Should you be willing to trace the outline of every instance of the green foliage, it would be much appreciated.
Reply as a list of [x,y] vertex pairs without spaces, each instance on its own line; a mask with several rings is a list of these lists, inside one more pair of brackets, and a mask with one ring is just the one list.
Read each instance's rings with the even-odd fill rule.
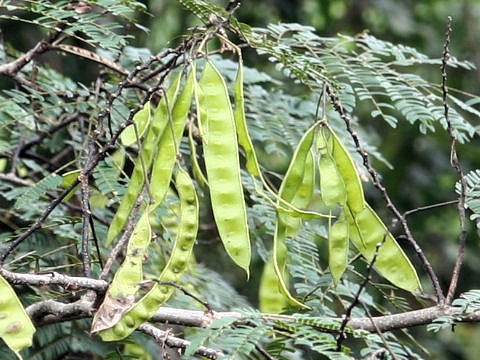
[[[465,191],[466,195],[466,199],[465,203],[468,208],[474,213],[470,215],[470,219],[476,223],[478,228],[480,225],[480,221],[479,223],[480,215],[480,169],[473,170],[465,175],[466,187]],[[461,195],[461,183],[457,181],[455,188],[456,192]]]
[[[424,139],[446,128],[439,74],[432,80],[423,70],[438,67],[442,60],[429,57],[412,47],[381,40],[366,32],[356,35],[320,36],[312,26],[280,23],[254,28],[241,22],[218,5],[208,0],[179,0],[185,7],[205,24],[216,26],[223,21],[226,35],[257,52],[245,51],[244,92],[247,125],[264,175],[272,188],[279,188],[295,149],[309,125],[324,116],[351,155],[355,166],[365,186],[370,179],[357,148],[340,115],[329,103],[325,90],[327,84],[337,96],[368,155],[390,168],[392,159],[379,141],[387,124],[400,138],[402,129],[415,125]],[[131,71],[144,64],[148,71],[135,76],[142,80],[117,95],[118,84],[124,80],[123,74],[79,54],[66,62],[35,61],[22,68],[18,75],[37,86],[7,83],[0,93],[0,158],[5,165],[0,178],[1,235],[2,250],[34,223],[60,191],[61,173],[84,168],[97,123],[102,120],[104,132],[95,141],[96,151],[102,148],[143,101],[150,100],[153,106],[159,102],[161,91],[146,95],[145,90],[160,85],[167,88],[156,75],[142,79],[146,73],[160,69],[159,74],[166,75],[174,66],[168,65],[169,57],[147,66],[152,54],[146,49],[133,46],[134,27],[145,30],[138,21],[147,9],[141,2],[101,0],[85,3],[77,2],[36,0],[32,1],[2,1],[0,20],[22,26],[24,22],[39,32],[34,36],[54,36],[59,29],[72,43]],[[340,317],[352,301],[359,301],[351,316],[386,315],[416,307],[422,301],[396,288],[374,273],[364,290],[359,286],[365,279],[366,260],[349,248],[345,274],[334,284],[328,266],[328,219],[307,219],[297,233],[286,238],[286,268],[296,299],[314,309],[301,314],[294,307],[283,309],[288,320],[273,320],[253,310],[243,310],[244,319],[220,319],[207,328],[184,330],[185,338],[193,341],[184,354],[192,357],[201,345],[224,351],[226,359],[261,358],[263,350],[280,359],[311,359],[320,356],[332,359],[346,359],[384,354],[385,358],[420,359],[419,347],[406,331],[399,335],[388,332],[382,335],[351,331],[341,351],[336,351]],[[245,196],[252,249],[251,281],[246,285],[232,266],[218,240],[207,192],[198,178],[195,184],[201,200],[200,230],[195,252],[180,283],[217,310],[249,309],[257,304],[257,285],[263,265],[270,257],[277,210],[274,205],[277,199],[258,178],[251,177],[243,168],[245,157],[240,149],[241,179]],[[81,275],[82,212],[80,191],[76,191],[71,198],[59,204],[40,229],[17,248],[12,268],[21,272],[46,272],[55,270],[70,275]],[[105,153],[116,152],[99,161],[89,178],[95,235],[103,244],[112,217],[125,193],[135,160],[140,150],[136,144],[125,148],[118,142]],[[147,340],[132,337],[112,345],[86,335],[89,323],[79,321],[45,326],[39,330],[34,347],[25,352],[30,359],[52,359],[79,356],[97,358],[122,358],[122,345],[134,341],[142,346]],[[169,221],[178,221],[168,210],[175,207],[168,198],[152,216],[160,220],[154,229],[157,240],[149,249],[144,266],[146,278],[158,278],[171,252],[175,229]],[[451,88],[448,97],[451,122],[458,142],[468,144],[478,133],[478,96]],[[473,213],[470,218],[480,224],[480,170],[473,170],[466,175],[466,204]],[[22,296],[30,301],[51,298],[69,302],[79,296],[69,290],[52,287],[31,289]],[[238,64],[226,54],[208,55],[224,78],[231,97]],[[480,309],[478,291],[468,291],[453,303],[465,314]],[[13,61],[21,54],[8,31],[4,36],[8,46],[0,49],[1,64]],[[185,137],[178,142],[180,152],[176,159],[191,173],[196,174],[189,161],[192,150]],[[340,209],[335,205],[328,210],[317,190],[307,210],[337,215]],[[177,291],[166,305],[187,308],[199,308],[199,303]],[[435,320],[427,329],[433,331],[449,328],[458,321],[458,316],[447,316]],[[475,68],[471,62],[449,57],[450,71],[468,72]],[[194,130],[192,139],[198,146],[199,169],[204,168],[202,138]],[[202,52],[186,51],[176,65],[204,56]],[[71,74],[66,65],[70,61],[73,68],[93,67],[94,73]],[[192,36],[193,44],[207,34],[208,30],[197,27]],[[92,251],[94,274],[98,275],[100,268],[96,252]],[[100,256],[107,259],[112,249],[100,246]],[[149,343],[150,354],[158,354],[160,346]],[[195,102],[187,122],[195,123]],[[367,187],[367,197],[374,199],[376,195]],[[99,116],[106,108],[110,112],[104,119]],[[30,142],[29,147],[17,153],[18,148]],[[48,51],[54,54],[59,49],[52,46]],[[217,49],[212,40],[208,50]],[[428,186],[432,187],[434,180],[428,178]],[[203,70],[200,58],[198,72]],[[429,159],[429,165],[440,161]]]
[[48,190],[57,188],[63,181],[61,177],[55,174],[51,174],[39,181],[31,187],[26,189],[17,199],[14,205],[14,208],[21,208],[29,206],[33,203],[37,202]]

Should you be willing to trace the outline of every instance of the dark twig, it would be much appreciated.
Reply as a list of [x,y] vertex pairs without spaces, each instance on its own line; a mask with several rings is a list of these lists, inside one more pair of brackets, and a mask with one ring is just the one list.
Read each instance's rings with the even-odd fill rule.
[[4,263],[5,258],[19,245],[32,234],[39,229],[40,229],[50,214],[62,201],[78,184],[78,180],[73,183],[51,202],[47,208],[33,225],[29,229],[16,239],[1,253],[0,258],[0,265]]
[[264,359],[271,360],[277,360],[279,359],[275,357],[270,354],[261,346],[257,344],[256,343],[255,347],[258,352],[266,358]]
[[374,255],[372,259],[369,263],[367,267],[367,272],[365,277],[363,281],[357,291],[353,300],[348,307],[346,311],[341,325],[339,330],[339,334],[337,338],[337,351],[341,351],[342,342],[346,339],[345,329],[351,317],[351,314],[356,305],[359,304],[360,298],[361,293],[365,287],[371,279],[371,273],[374,264],[378,255],[379,249],[384,243],[389,233],[385,233],[382,241],[376,244],[376,249]]
[[9,174],[14,175],[15,175],[18,162],[20,155],[20,150],[22,146],[23,142],[23,140],[21,136],[20,139],[19,145],[13,155],[11,162],[11,169],[9,173]]
[[96,233],[95,226],[93,219],[93,214],[90,207],[89,206],[90,214],[89,220],[90,226],[90,228],[92,232],[92,236],[96,249],[98,260],[99,263],[101,268],[103,269],[103,261],[101,255],[99,244],[99,241]]
[[432,209],[449,205],[458,203],[458,200],[449,200],[451,201],[447,201],[439,203],[416,208],[405,212],[403,213],[403,217],[405,218],[410,215],[415,213]]
[[456,152],[456,141],[455,130],[453,127],[449,117],[449,107],[447,101],[448,92],[447,85],[447,63],[450,57],[449,48],[450,38],[452,31],[452,17],[449,16],[447,25],[446,36],[443,53],[441,69],[442,75],[442,88],[444,115],[447,125],[447,129],[451,140],[450,159],[452,167],[456,170],[461,186],[461,191],[457,206],[461,227],[461,233],[459,239],[459,245],[457,257],[454,267],[446,299],[446,303],[449,304],[452,302],[457,286],[461,268],[463,262],[467,233],[467,228],[465,204],[466,194],[466,180]]
[[192,298],[201,304],[209,311],[214,311],[211,307],[207,302],[202,300],[198,297],[189,291],[184,287],[174,282],[170,281],[160,281],[156,279],[152,279],[150,280],[146,280],[141,282],[140,284],[145,284],[153,281],[159,284],[160,285],[165,285],[174,287],[180,290],[186,295]]
[[46,131],[41,132],[40,134],[36,136],[32,139],[23,143],[23,144],[19,145],[19,152],[20,154],[29,149],[33,146],[41,143],[46,137],[51,135],[67,126],[73,122],[76,121],[79,115],[80,114],[76,113],[69,116],[59,123]]
[[58,38],[64,29],[67,25],[64,23],[59,23],[54,26],[58,31],[53,32],[47,36],[47,38],[38,42],[35,46],[12,62],[0,65],[0,74],[7,75],[5,76],[15,77],[19,71],[33,59],[39,55],[40,55],[48,50],[50,45],[54,43]]
[[374,321],[368,308],[363,301],[359,300],[359,304],[361,305],[365,312],[368,318],[371,322],[374,327],[377,334],[379,336],[383,343],[385,347],[388,351],[394,360],[398,360],[398,358],[395,354],[385,337],[378,327]]
[[420,259],[430,278],[436,294],[438,303],[442,303],[444,299],[444,295],[437,276],[431,264],[414,238],[405,219],[393,203],[385,188],[381,182],[379,175],[373,167],[370,162],[369,156],[360,144],[360,141],[357,133],[352,128],[351,124],[352,120],[350,116],[345,112],[338,96],[330,86],[326,86],[326,90],[330,98],[332,104],[334,108],[339,114],[346,124],[347,130],[354,141],[357,151],[362,157],[364,166],[366,167],[373,180],[373,184],[381,193],[389,208],[401,224],[404,232],[408,241],[414,249],[417,255]]
[[[190,341],[178,338],[173,336],[169,334],[165,331],[159,329],[150,324],[146,323],[139,326],[138,330],[146,334],[151,336],[157,343],[161,345],[165,344],[170,347],[184,349],[190,345]],[[215,359],[224,355],[221,351],[216,350],[212,349],[202,346],[200,346],[196,352],[197,354],[205,357],[209,359]]]

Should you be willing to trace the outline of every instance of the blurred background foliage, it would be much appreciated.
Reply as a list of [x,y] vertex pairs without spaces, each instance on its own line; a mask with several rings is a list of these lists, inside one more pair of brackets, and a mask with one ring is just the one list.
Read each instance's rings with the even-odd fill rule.
[[[277,0],[249,1],[245,0],[235,15],[242,21],[252,26],[265,27],[268,23],[290,22],[314,26],[320,36],[330,36],[338,33],[352,35],[366,31],[378,38],[414,47],[429,56],[438,58],[442,55],[447,16],[453,16],[453,34],[450,48],[453,55],[462,60],[469,60],[480,67],[480,1],[456,0],[403,1],[387,0]],[[362,110],[361,101],[354,112],[371,142],[378,147],[393,169],[378,161],[374,162],[382,176],[386,187],[400,210],[405,211],[418,207],[455,199],[454,187],[456,176],[449,164],[450,143],[445,131],[423,136],[418,130],[418,126],[402,121],[393,129],[386,122],[371,118],[369,109]],[[455,205],[410,215],[409,220],[415,236],[429,258],[440,277],[443,288],[447,287],[456,256],[459,225]],[[143,1],[148,11],[136,13],[135,21],[151,31],[147,32],[129,25],[126,31],[133,35],[132,46],[147,48],[153,53],[177,43],[186,28],[200,24],[195,16],[184,9],[174,0]],[[435,335],[422,328],[413,330],[414,337],[431,352],[431,359],[477,359],[479,351],[480,326],[461,324],[453,331],[444,330]],[[71,56],[59,57],[51,52],[41,56],[42,62],[86,85],[97,77],[98,67],[93,63]],[[253,282],[246,283],[239,272],[225,273],[225,268],[231,265],[210,251],[209,242],[197,247],[197,258],[229,277],[239,292],[255,304],[258,278],[253,277]],[[0,22],[3,38],[8,40],[10,46],[20,51],[27,50],[41,38],[42,34],[38,27],[18,22]],[[469,233],[466,259],[458,291],[477,288],[480,275],[480,254],[477,235],[472,226]],[[449,85],[466,92],[479,93],[480,72],[470,72],[460,69],[449,70]],[[266,72],[284,81],[286,92],[302,95],[305,88],[293,88],[293,84],[284,79],[267,60],[251,52],[246,52],[246,65]],[[479,144],[476,138],[469,143],[459,146],[459,154],[465,171],[480,168]],[[438,65],[425,65],[418,69],[418,73],[435,83],[442,81]],[[378,192],[367,185],[367,195],[384,218],[389,218]],[[291,156],[292,147],[284,143],[279,158]],[[251,272],[260,273],[263,262],[258,259]],[[9,79],[1,78],[0,87],[9,87]]]

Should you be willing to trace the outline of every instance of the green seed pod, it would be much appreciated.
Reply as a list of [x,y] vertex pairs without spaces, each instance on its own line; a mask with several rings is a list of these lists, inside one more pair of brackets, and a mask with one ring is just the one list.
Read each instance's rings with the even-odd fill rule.
[[[192,251],[196,238],[198,227],[198,200],[193,183],[186,171],[179,167],[176,176],[175,183],[180,199],[180,223],[174,247],[168,262],[157,280],[160,282],[178,282],[185,270],[187,262],[192,256]],[[126,312],[120,321],[112,327],[106,330],[100,331],[100,335],[104,341],[114,341],[122,339],[126,337],[143,323],[152,317],[160,306],[164,304],[173,293],[175,288],[171,286],[156,283],[148,293]]]
[[19,351],[32,345],[33,335],[35,332],[35,328],[13,289],[7,281],[0,275],[0,315],[0,336],[8,347],[13,350],[19,359],[21,358]]
[[201,78],[199,82],[200,92],[200,107],[205,113],[200,121],[206,123],[206,131],[204,145],[204,156],[210,190],[212,208],[218,231],[227,252],[233,261],[245,270],[248,278],[251,255],[250,241],[245,202],[241,180],[236,131],[234,119],[227,89],[224,79],[211,62],[207,61]]

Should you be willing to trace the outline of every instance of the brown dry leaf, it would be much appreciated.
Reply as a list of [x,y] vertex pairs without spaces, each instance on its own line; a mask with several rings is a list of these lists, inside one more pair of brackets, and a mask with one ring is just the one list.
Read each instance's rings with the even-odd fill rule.
[[107,292],[103,302],[95,314],[92,322],[91,331],[92,334],[112,327],[119,322],[123,315],[127,310],[131,308],[135,301],[134,295],[127,296],[126,298],[116,298],[112,296]]

